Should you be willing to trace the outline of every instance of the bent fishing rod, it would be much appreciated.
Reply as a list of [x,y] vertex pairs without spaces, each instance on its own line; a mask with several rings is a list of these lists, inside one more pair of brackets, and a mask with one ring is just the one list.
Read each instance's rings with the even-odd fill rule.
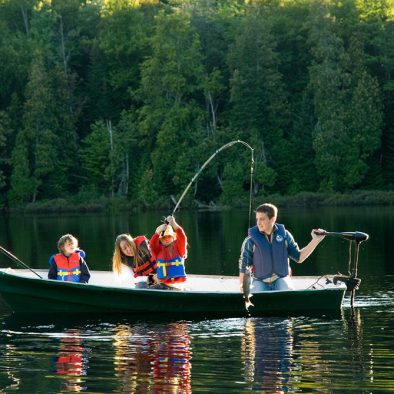
[[4,248],[5,247],[0,246],[0,251],[5,255],[15,262],[16,262],[20,264],[32,272],[36,275],[41,279],[43,279],[37,272],[32,269],[26,264],[19,259],[10,252]]
[[185,189],[175,206],[171,214],[173,216],[185,196],[193,183],[210,162],[214,159],[217,154],[226,149],[238,143],[240,143],[245,146],[251,150],[251,157],[250,180],[250,185],[249,208],[249,228],[250,226],[251,207],[252,191],[252,187],[254,167],[254,149],[247,143],[243,141],[239,140],[234,140],[224,145],[215,151],[201,167],[193,177]]

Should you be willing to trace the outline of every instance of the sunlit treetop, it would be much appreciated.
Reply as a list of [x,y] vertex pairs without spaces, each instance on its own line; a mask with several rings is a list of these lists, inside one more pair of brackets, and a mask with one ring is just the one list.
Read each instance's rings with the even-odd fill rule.
[[36,10],[41,10],[47,6],[50,6],[52,4],[52,0],[41,0],[39,1],[38,1],[35,7]]
[[107,14],[111,14],[117,11],[124,9],[137,8],[144,5],[152,5],[160,3],[160,0],[103,0],[102,3],[103,12]]
[[[35,11],[41,11],[45,9],[48,10],[58,8],[62,8],[65,6],[71,6],[83,8],[84,6],[88,6],[95,5],[99,7],[103,6],[103,0],[35,0],[37,1],[31,0],[22,0],[21,3],[25,3],[25,5],[32,5]],[[6,2],[10,2],[13,0],[0,0],[0,5],[2,1]]]
[[[107,14],[111,14],[117,11],[124,9],[128,9],[137,8],[144,5],[152,5],[160,3],[160,0],[86,0],[81,2],[81,4],[90,5],[98,5],[102,7],[103,12]],[[40,0],[36,4],[35,9],[40,10],[46,7],[49,7],[56,3],[56,0]],[[3,2],[10,1],[8,0],[0,0],[0,4]]]
[[355,0],[355,4],[360,14],[361,19],[379,18],[380,19],[393,19],[394,15],[394,0]]

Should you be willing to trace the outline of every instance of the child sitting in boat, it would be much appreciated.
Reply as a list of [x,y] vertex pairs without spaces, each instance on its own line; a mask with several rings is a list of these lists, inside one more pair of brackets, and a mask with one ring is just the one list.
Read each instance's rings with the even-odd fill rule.
[[136,288],[146,288],[156,283],[158,283],[156,273],[156,261],[152,256],[149,247],[149,242],[145,236],[138,236],[134,238],[129,234],[121,234],[116,238],[112,263],[113,261],[113,272],[119,276],[122,275],[122,265],[129,267],[133,272],[134,280]]
[[150,241],[150,245],[152,252],[156,257],[157,265],[157,274],[160,284],[153,286],[152,288],[160,289],[183,290],[186,277],[184,262],[187,256],[187,238],[185,233],[181,226],[176,222],[173,216],[166,217],[166,223],[159,226]]
[[78,240],[72,234],[66,234],[61,236],[57,244],[59,253],[52,256],[49,261],[50,267],[48,274],[48,279],[53,279],[63,281],[84,283],[88,283],[90,276],[89,269],[84,259],[85,255],[83,251],[78,249]]

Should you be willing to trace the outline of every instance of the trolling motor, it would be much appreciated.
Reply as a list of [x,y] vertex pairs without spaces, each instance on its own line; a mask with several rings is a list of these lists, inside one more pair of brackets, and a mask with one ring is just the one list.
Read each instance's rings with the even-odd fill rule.
[[[355,296],[355,292],[359,287],[362,279],[358,278],[357,279],[358,267],[359,247],[362,242],[368,240],[369,236],[368,234],[359,231],[353,232],[337,232],[315,231],[316,234],[321,235],[337,236],[347,240],[350,242],[349,247],[349,255],[348,276],[340,275],[335,275],[333,278],[334,285],[340,281],[346,284],[347,290],[351,292],[351,305],[353,308]],[[354,245],[355,252],[353,262],[352,259],[352,248]]]

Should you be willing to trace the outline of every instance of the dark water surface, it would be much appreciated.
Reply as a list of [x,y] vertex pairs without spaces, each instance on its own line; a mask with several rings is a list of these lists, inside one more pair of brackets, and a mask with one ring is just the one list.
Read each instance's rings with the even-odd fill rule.
[[[391,255],[394,229],[394,208],[334,209],[314,210],[282,210],[278,221],[285,223],[302,247],[309,241],[311,228],[321,227],[331,231],[362,231],[370,234],[370,240],[361,245],[359,272],[362,283],[356,297],[356,308],[351,310],[347,296],[338,317],[283,317],[182,320],[178,318],[147,316],[23,316],[0,310],[0,392],[53,393],[75,391],[102,393],[214,393],[241,393],[253,391],[268,393],[387,393],[394,392],[394,263]],[[160,221],[160,214],[119,215],[31,216],[0,217],[0,244],[34,268],[47,268],[49,256],[56,252],[56,243],[61,234],[70,232],[78,237],[91,269],[110,269],[114,237],[123,231],[150,236]],[[237,263],[240,247],[248,226],[247,212],[201,213],[182,213],[176,217],[188,234],[190,246],[186,270],[190,273],[237,275]],[[316,275],[339,272],[348,274],[348,242],[340,239],[327,237],[305,264],[292,266],[295,275]],[[16,266],[1,254],[0,267]]]

